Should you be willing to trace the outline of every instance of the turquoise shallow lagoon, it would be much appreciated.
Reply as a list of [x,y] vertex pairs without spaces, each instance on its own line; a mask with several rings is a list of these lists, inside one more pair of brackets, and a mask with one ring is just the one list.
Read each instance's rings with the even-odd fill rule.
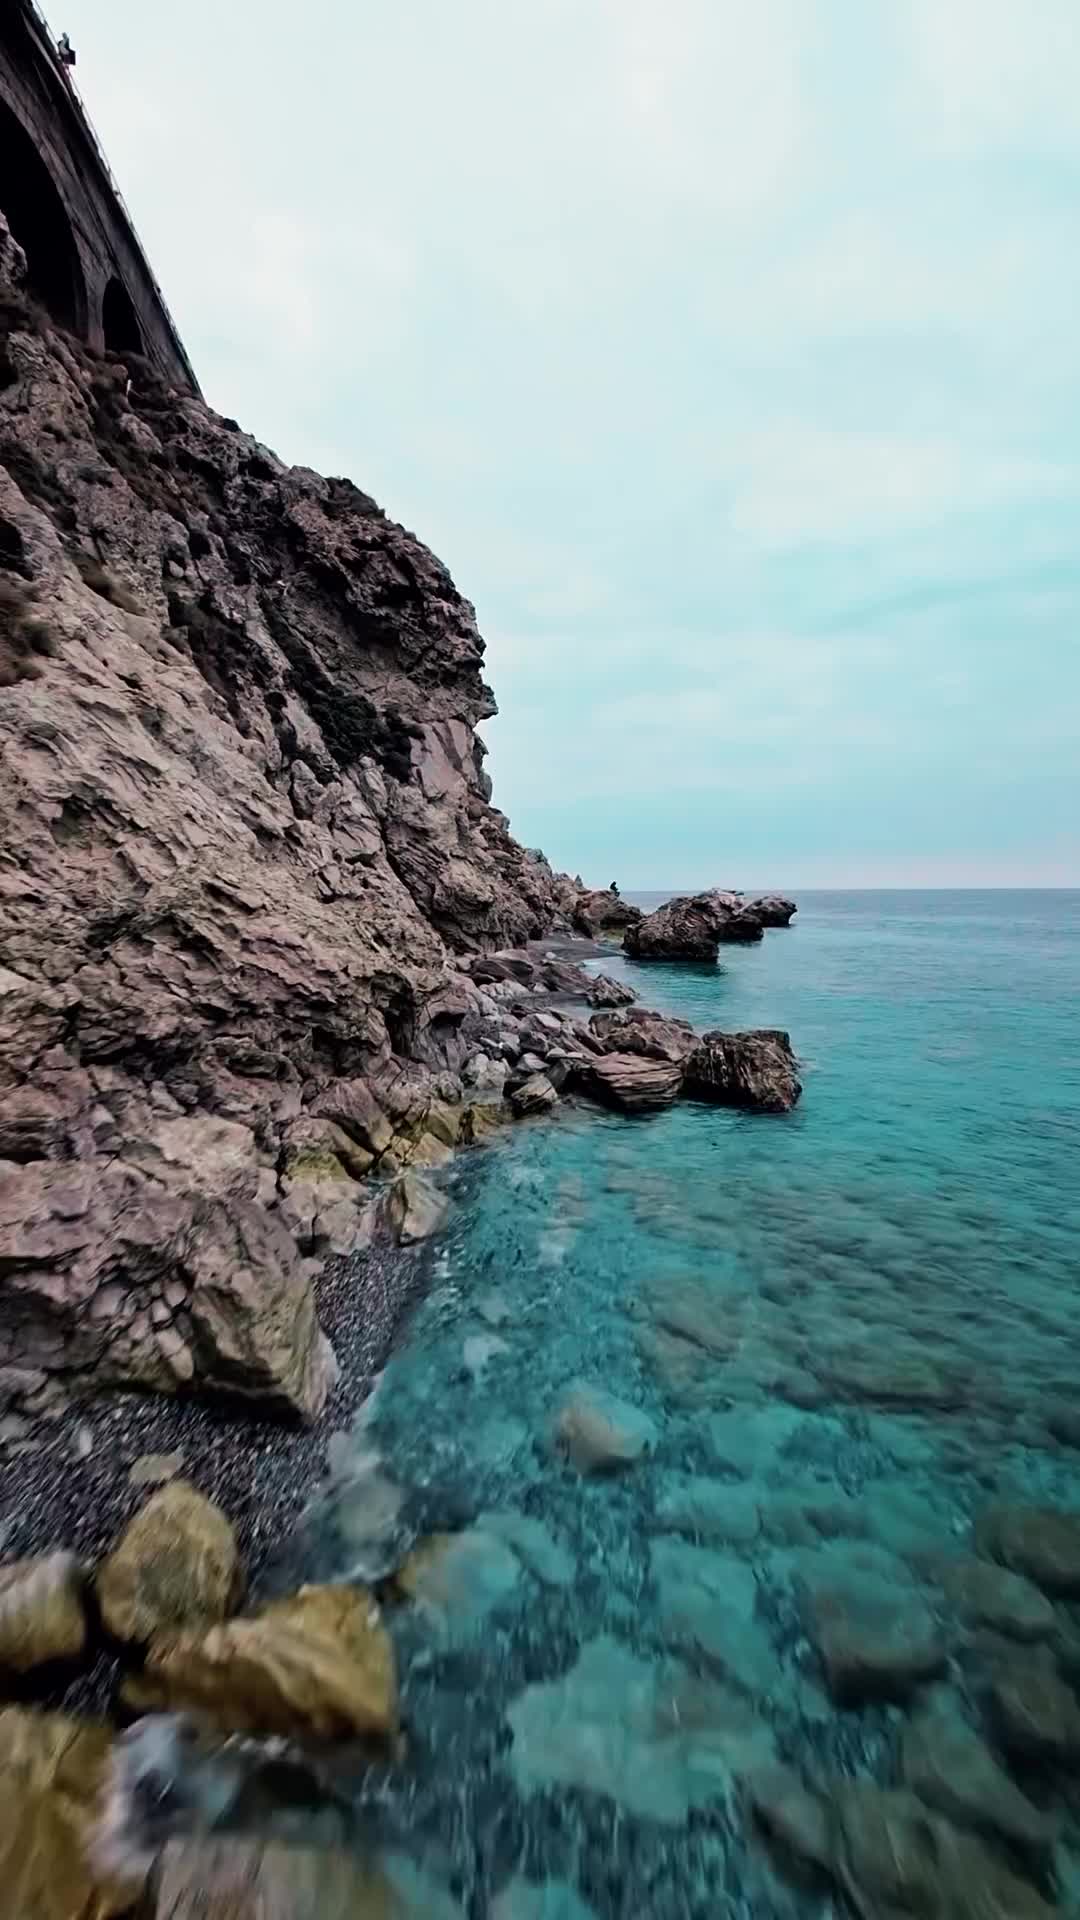
[[[456,1204],[407,1335],[354,1433],[335,1450],[336,1485],[307,1530],[310,1576],[379,1577],[397,1534],[441,1534],[416,1566],[408,1598],[391,1611],[410,1740],[409,1781],[355,1783],[463,1913],[557,1917],[829,1911],[836,1876],[786,1873],[756,1833],[743,1782],[764,1765],[783,1761],[828,1800],[842,1781],[913,1781],[912,1734],[970,1761],[977,1784],[947,1816],[1044,1900],[1075,1904],[1080,1827],[1058,1755],[1009,1743],[985,1704],[1001,1659],[1047,1660],[1059,1685],[1080,1642],[1074,1591],[992,1537],[994,1509],[1080,1505],[1080,893],[822,894],[804,896],[796,923],[708,969],[604,963],[654,1004],[706,1027],[786,1026],[803,1063],[804,1101],[790,1117],[742,1115],[688,1104],[636,1121],[573,1105],[457,1162],[448,1177]],[[595,1433],[625,1455],[611,1471],[583,1472],[552,1437]],[[1037,1858],[1004,1807],[1010,1791],[1054,1834]]]

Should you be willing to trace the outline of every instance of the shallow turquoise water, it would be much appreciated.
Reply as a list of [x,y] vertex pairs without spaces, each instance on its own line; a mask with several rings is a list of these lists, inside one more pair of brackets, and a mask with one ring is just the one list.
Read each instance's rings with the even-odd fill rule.
[[[785,1884],[750,1836],[737,1782],[748,1767],[779,1756],[815,1779],[893,1776],[901,1706],[871,1702],[838,1710],[825,1685],[806,1600],[824,1580],[867,1601],[901,1591],[951,1630],[928,1571],[942,1554],[965,1553],[980,1508],[1002,1496],[1080,1505],[1079,1456],[1059,1438],[1076,1403],[1080,1294],[1080,894],[807,895],[795,925],[709,969],[603,964],[630,979],[645,1000],[707,1027],[787,1026],[804,1065],[804,1101],[791,1117],[748,1116],[688,1105],[636,1122],[572,1106],[455,1165],[453,1222],[432,1257],[431,1287],[352,1440],[337,1451],[338,1488],[321,1511],[312,1574],[372,1575],[373,1486],[380,1474],[407,1492],[402,1513],[461,1536],[393,1616],[412,1746],[410,1784],[379,1785],[377,1794],[465,1911],[481,1915],[504,1889],[503,1914],[669,1915],[817,1910],[824,1895]],[[552,1449],[552,1421],[576,1380],[619,1397],[651,1440],[638,1463],[599,1477],[581,1473]],[[954,1638],[947,1677],[964,1712],[967,1653]]]

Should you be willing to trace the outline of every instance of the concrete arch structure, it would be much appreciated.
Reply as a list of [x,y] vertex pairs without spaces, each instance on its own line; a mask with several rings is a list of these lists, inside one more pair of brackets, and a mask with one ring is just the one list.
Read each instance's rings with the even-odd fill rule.
[[30,289],[54,319],[99,350],[141,352],[172,382],[198,392],[194,373],[93,132],[33,0],[0,0],[0,208],[27,256]]

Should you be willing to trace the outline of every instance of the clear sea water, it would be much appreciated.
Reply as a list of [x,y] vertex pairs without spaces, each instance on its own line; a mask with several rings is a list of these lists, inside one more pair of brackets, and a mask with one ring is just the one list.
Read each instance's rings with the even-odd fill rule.
[[[900,1592],[950,1626],[927,1569],[967,1552],[980,1509],[1001,1498],[1080,1506],[1080,1398],[1080,892],[820,893],[803,895],[795,925],[708,968],[603,962],[651,1003],[706,1027],[785,1026],[803,1063],[804,1101],[790,1117],[744,1115],[687,1104],[635,1121],[572,1104],[455,1163],[451,1225],[430,1254],[430,1287],[355,1434],[337,1450],[337,1488],[321,1509],[311,1573],[349,1578],[368,1572],[382,1476],[406,1492],[402,1511],[455,1538],[437,1547],[413,1599],[391,1611],[411,1747],[406,1781],[366,1786],[461,1912],[502,1918],[824,1912],[822,1892],[788,1886],[751,1835],[739,1783],[748,1768],[780,1758],[814,1781],[893,1778],[904,1706],[874,1701],[838,1708],[825,1685],[807,1600],[825,1575],[857,1605]],[[614,1423],[651,1441],[637,1463],[605,1475],[582,1474],[551,1449],[552,1422],[578,1381],[625,1404]],[[967,1671],[954,1639],[951,1684],[962,1705]]]

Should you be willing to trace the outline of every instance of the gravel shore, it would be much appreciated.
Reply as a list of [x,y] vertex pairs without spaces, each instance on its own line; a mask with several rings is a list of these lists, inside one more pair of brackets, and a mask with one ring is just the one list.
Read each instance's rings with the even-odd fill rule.
[[59,1417],[40,1421],[27,1444],[4,1460],[0,1532],[0,1557],[5,1559],[54,1547],[70,1548],[89,1562],[109,1547],[119,1530],[154,1489],[130,1481],[131,1468],[146,1454],[182,1455],[178,1471],[222,1507],[233,1523],[250,1579],[286,1536],[322,1479],[329,1436],[347,1425],[381,1367],[424,1284],[429,1250],[382,1246],[329,1263],[318,1283],[319,1317],[339,1359],[340,1377],[318,1422],[308,1428],[270,1420],[242,1407],[130,1393],[109,1394],[68,1407]]

